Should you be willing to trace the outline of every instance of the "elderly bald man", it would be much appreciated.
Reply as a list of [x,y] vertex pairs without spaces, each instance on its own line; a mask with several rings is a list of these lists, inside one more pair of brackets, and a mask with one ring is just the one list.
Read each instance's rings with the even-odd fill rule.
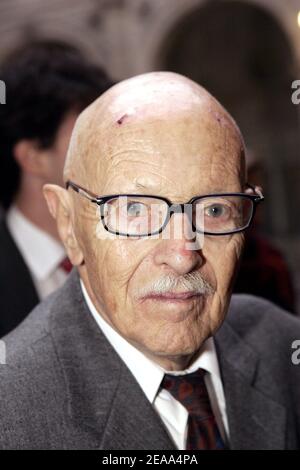
[[39,306],[17,330],[4,339],[7,349],[6,365],[1,365],[0,448],[129,449],[294,449],[299,447],[299,423],[300,369],[292,361],[292,342],[300,337],[300,322],[265,300],[243,295],[230,296],[243,244],[243,231],[250,225],[256,205],[263,197],[259,189],[247,186],[244,161],[244,144],[237,125],[219,103],[202,88],[185,77],[170,73],[151,73],[127,80],[113,87],[82,113],[78,119],[72,137],[64,173],[66,188],[47,184],[44,189],[50,211],[56,219],[60,236],[75,268],[66,284]]

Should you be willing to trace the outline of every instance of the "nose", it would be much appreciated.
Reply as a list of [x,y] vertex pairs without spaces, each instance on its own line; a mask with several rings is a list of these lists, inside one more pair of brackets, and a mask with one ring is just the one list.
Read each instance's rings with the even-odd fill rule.
[[173,214],[169,222],[169,230],[163,232],[163,239],[157,247],[154,259],[156,265],[165,265],[175,272],[179,275],[183,275],[199,268],[204,263],[203,255],[200,249],[200,245],[197,240],[197,235],[193,231],[189,220],[186,214]]

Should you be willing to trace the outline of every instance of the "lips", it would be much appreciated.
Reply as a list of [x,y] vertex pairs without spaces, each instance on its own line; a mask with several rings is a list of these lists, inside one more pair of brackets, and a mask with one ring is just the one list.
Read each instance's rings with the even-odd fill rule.
[[160,294],[153,293],[148,295],[143,298],[143,300],[152,299],[152,300],[171,301],[182,301],[187,300],[201,296],[201,294],[194,292],[185,292],[177,293],[171,292],[168,292],[164,293],[158,293]]

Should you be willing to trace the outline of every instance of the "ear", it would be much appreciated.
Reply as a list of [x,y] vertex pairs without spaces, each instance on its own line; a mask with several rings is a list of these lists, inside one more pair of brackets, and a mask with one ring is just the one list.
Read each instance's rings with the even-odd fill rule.
[[58,232],[61,239],[66,249],[69,258],[73,265],[78,266],[82,264],[84,259],[83,254],[74,232],[74,224],[72,200],[68,191],[65,189],[59,186],[51,184],[46,184],[43,188],[43,192],[50,212],[54,219],[56,219]]
[[17,162],[24,172],[39,176],[43,176],[47,171],[46,164],[47,166],[47,159],[43,158],[46,152],[46,151],[39,148],[37,141],[33,140],[27,140],[25,139],[18,142],[14,147],[14,155]]
[[247,188],[246,188],[245,192],[248,194],[256,194],[254,193],[261,195],[263,191],[263,188],[262,187],[257,185],[253,186],[248,185],[250,186]]

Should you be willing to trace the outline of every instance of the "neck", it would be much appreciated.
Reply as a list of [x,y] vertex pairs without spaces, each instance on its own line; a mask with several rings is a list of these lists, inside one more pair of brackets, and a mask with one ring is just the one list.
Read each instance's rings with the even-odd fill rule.
[[57,240],[60,241],[57,230],[55,221],[52,217],[48,209],[47,204],[42,192],[44,181],[37,179],[24,176],[23,175],[18,192],[14,200],[14,203],[20,211],[29,221],[48,234]]

